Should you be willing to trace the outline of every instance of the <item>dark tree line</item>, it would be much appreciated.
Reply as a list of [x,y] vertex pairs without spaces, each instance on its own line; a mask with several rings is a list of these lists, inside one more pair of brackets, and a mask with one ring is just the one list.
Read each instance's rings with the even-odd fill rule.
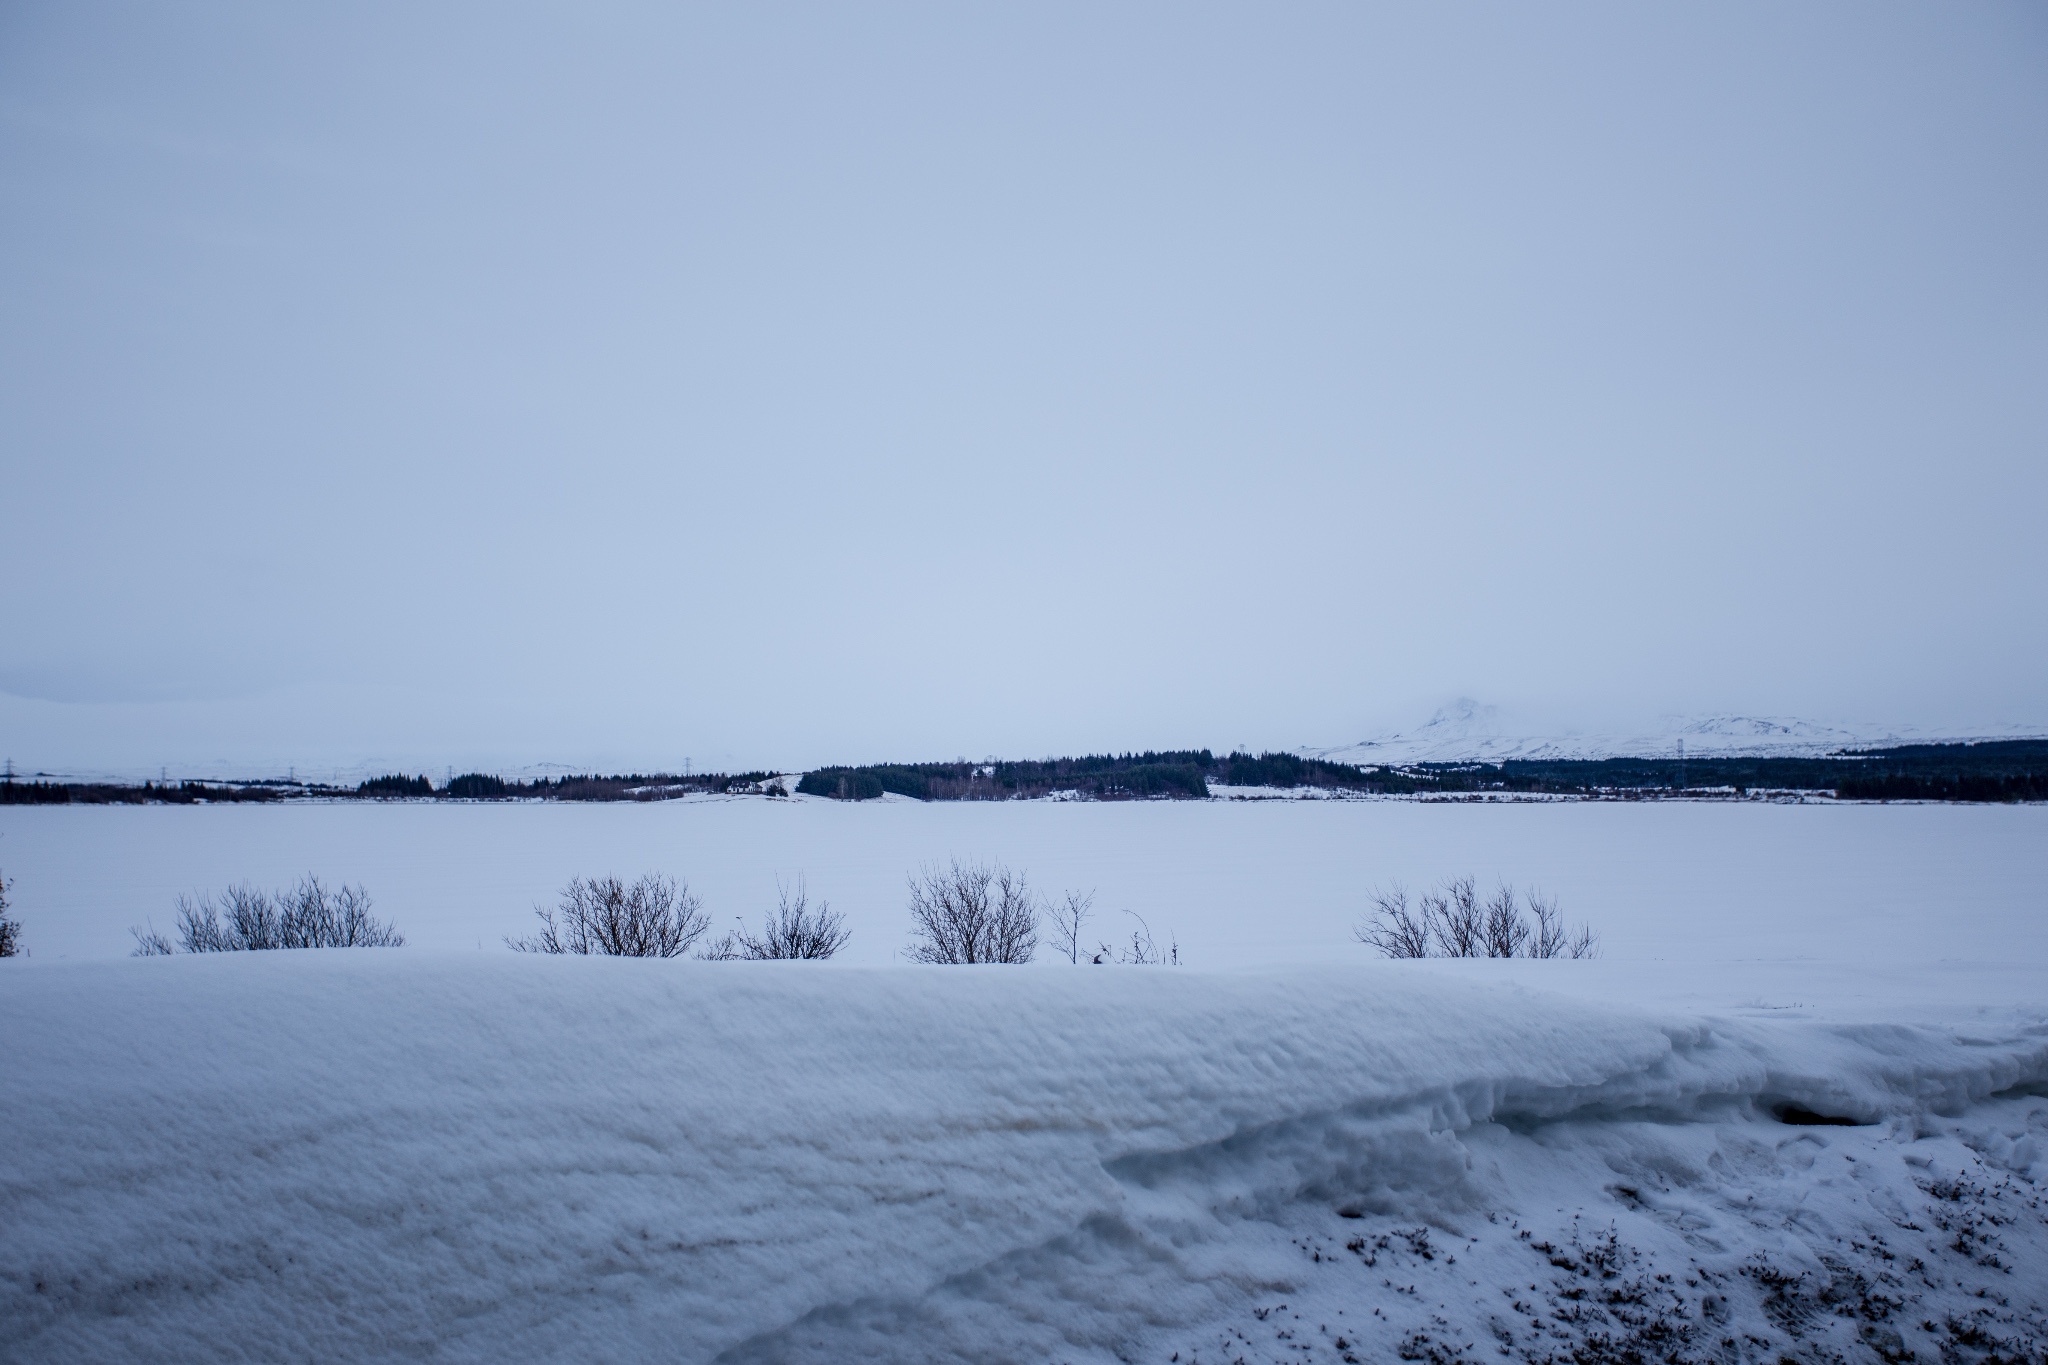
[[356,795],[368,797],[425,797],[433,795],[432,783],[423,775],[410,777],[399,774],[389,774],[363,781],[356,790]]
[[2048,740],[2022,740],[1956,744],[1937,744],[1841,751],[1818,757],[1619,758],[1582,761],[1510,760],[1498,765],[1419,765],[1418,774],[1432,776],[1441,789],[1482,789],[1495,784],[1509,789],[1593,793],[1612,791],[1785,790],[1831,792],[1841,799],[1930,799],[1966,801],[2048,800]]
[[1092,799],[1203,798],[1211,786],[1323,790],[1392,795],[1515,793],[1584,796],[1648,796],[1781,790],[1836,794],[1840,799],[1978,801],[2048,800],[2048,741],[1996,741],[1973,744],[1923,745],[1841,752],[1819,757],[1616,758],[1597,760],[1517,760],[1362,767],[1280,753],[1214,755],[1206,749],[1024,761],[962,762],[828,767],[807,773],[797,789],[804,794],[862,801],[890,793],[926,800],[1004,800],[1070,791]]
[[[804,774],[795,789],[802,794],[857,801],[893,794],[924,800],[1009,800],[1069,792],[1092,800],[1203,799],[1216,786],[1393,795],[1478,795],[1495,792],[1621,798],[1787,791],[1830,793],[1843,799],[1996,802],[2048,800],[2048,739],[1846,750],[1818,757],[1618,758],[1355,766],[1283,753],[1214,755],[1210,750],[1154,751],[1041,759],[828,766]],[[441,800],[656,801],[698,793],[783,792],[771,773],[570,775],[521,781],[475,771],[454,777],[438,789],[426,775],[382,774],[351,788],[287,780],[121,784],[0,780],[0,805],[249,802],[297,798]]]
[[1095,800],[1162,799],[1202,799],[1210,796],[1210,782],[1239,786],[1337,788],[1362,791],[1386,789],[1388,778],[1383,772],[1285,754],[1233,754],[1220,759],[1208,750],[1089,755],[1041,760],[867,765],[822,768],[806,774],[798,786],[799,793],[849,800],[867,800],[891,793],[923,800],[1002,800],[1037,797],[1067,790]]
[[42,779],[30,781],[0,780],[0,805],[131,804],[188,804],[262,802],[306,798],[388,800],[467,799],[471,800],[658,801],[685,795],[761,789],[775,775],[755,772],[736,774],[659,774],[577,775],[521,781],[480,773],[458,775],[438,789],[427,775],[384,774],[349,787],[285,779],[218,782],[71,783]]
[[1155,797],[1199,798],[1208,796],[1205,774],[1214,761],[1207,751],[1111,755],[977,764],[962,762],[830,767],[807,773],[797,786],[798,793],[861,801],[891,793],[921,800],[1006,800],[1072,790],[1097,799],[1139,799]]
[[8,781],[0,784],[0,805],[22,805],[69,804],[73,799],[70,788],[66,785],[42,781],[24,782]]
[[381,778],[373,782],[413,784],[403,791],[391,791],[395,795],[471,800],[656,801],[692,794],[716,794],[759,787],[774,775],[764,772],[683,775],[665,774],[570,775],[526,781],[504,779],[496,775],[472,772],[453,777],[438,791],[427,779]]
[[0,805],[123,804],[183,804],[261,802],[282,799],[287,793],[262,784],[193,782],[128,784],[35,782],[0,782]]
[[2048,770],[2011,773],[1956,771],[1939,772],[1884,771],[1846,779],[1837,784],[1836,795],[1842,799],[1875,800],[1921,800],[1963,802],[2011,802],[2048,800]]

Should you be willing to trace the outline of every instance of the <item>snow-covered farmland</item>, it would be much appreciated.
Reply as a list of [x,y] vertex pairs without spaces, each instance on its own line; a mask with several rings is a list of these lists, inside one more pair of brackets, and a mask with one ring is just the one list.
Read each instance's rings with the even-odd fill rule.
[[[2044,811],[1932,807],[1428,806],[1376,803],[852,807],[766,800],[639,807],[364,807],[7,811],[0,843],[35,959],[0,964],[0,1360],[1161,1361],[2039,1359],[2048,1337],[2048,961],[2043,936]],[[853,917],[857,957],[825,965],[523,958],[495,944],[569,874],[610,868],[687,874],[716,911],[757,915],[779,875],[800,873]],[[1001,857],[1173,928],[1193,968],[922,968],[896,965],[905,868],[952,852]],[[1601,930],[1608,956],[1593,962],[1378,962],[1346,936],[1366,885],[1455,872],[1541,883]],[[126,926],[184,889],[312,871],[365,881],[413,943],[404,949],[124,959]]]

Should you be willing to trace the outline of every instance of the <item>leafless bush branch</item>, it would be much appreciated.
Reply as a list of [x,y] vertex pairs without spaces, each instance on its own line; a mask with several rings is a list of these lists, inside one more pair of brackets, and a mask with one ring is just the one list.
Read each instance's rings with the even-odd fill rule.
[[1571,938],[1563,955],[1575,959],[1590,959],[1599,956],[1597,935],[1587,926],[1582,925],[1578,931]]
[[1423,958],[1429,956],[1432,942],[1431,922],[1425,906],[1423,914],[1411,911],[1406,889],[1396,882],[1390,890],[1372,892],[1373,910],[1352,930],[1356,939],[1377,949],[1388,958]]
[[[1138,927],[1132,930],[1129,946],[1117,949],[1116,961],[1123,965],[1181,965],[1177,942],[1169,934],[1169,943],[1164,949],[1157,945],[1144,918],[1133,911],[1126,910],[1138,923]],[[1102,952],[1096,956],[1095,962],[1102,962],[1109,949],[1105,944]]]
[[1418,909],[1410,911],[1407,894],[1398,884],[1390,891],[1372,893],[1372,906],[1353,930],[1354,937],[1390,958],[1450,957],[1455,958],[1588,958],[1598,955],[1597,936],[1587,927],[1568,931],[1557,902],[1531,889],[1518,900],[1513,888],[1504,884],[1484,902],[1477,896],[1474,878],[1448,879],[1439,889],[1422,895]]
[[1512,887],[1503,884],[1483,906],[1482,943],[1486,957],[1511,958],[1522,955],[1531,938],[1531,929],[1517,901]]
[[11,880],[0,875],[0,958],[27,955],[20,942],[21,923],[8,914],[9,902],[7,894],[13,884]]
[[793,894],[778,883],[779,908],[766,920],[759,936],[748,933],[744,925],[720,939],[701,956],[710,960],[824,959],[832,957],[851,935],[841,914],[830,909],[826,901],[810,906],[804,881],[799,877]]
[[1062,900],[1048,905],[1046,914],[1050,922],[1053,947],[1058,954],[1068,957],[1070,963],[1077,964],[1085,951],[1081,936],[1083,927],[1092,916],[1093,891],[1086,893],[1070,890],[1065,892]]
[[403,946],[403,936],[370,915],[371,898],[360,885],[344,885],[332,893],[310,874],[289,891],[279,893],[276,899],[279,944],[286,948],[319,947]]
[[684,884],[650,873],[629,886],[615,876],[575,878],[561,891],[557,907],[534,909],[543,926],[540,932],[525,938],[506,937],[507,945],[518,951],[558,954],[585,954],[669,958],[682,955],[709,929],[709,916]]
[[210,894],[177,897],[179,945],[187,952],[203,952],[276,949],[276,913],[266,894],[249,886],[229,886],[218,907]]
[[1529,911],[1536,921],[1525,956],[1548,959],[1561,958],[1585,959],[1597,956],[1597,938],[1589,927],[1581,926],[1574,934],[1566,929],[1561,911],[1555,898],[1544,899],[1532,890],[1526,897]]
[[930,865],[909,879],[913,943],[909,951],[912,961],[941,964],[1020,963],[1029,962],[1037,946],[1039,914],[1025,876],[998,864],[963,863],[956,859],[946,866]]
[[1437,892],[1426,894],[1422,899],[1424,913],[1432,925],[1437,956],[1454,957],[1473,957],[1483,955],[1484,917],[1476,895],[1474,878],[1466,877],[1447,880]]
[[170,940],[160,932],[155,930],[152,923],[148,929],[137,927],[130,930],[137,942],[137,946],[130,954],[135,957],[158,956],[168,956],[174,953],[175,949]]
[[[332,892],[310,873],[292,888],[271,895],[248,885],[230,885],[217,902],[211,895],[179,896],[177,903],[179,945],[187,952],[205,952],[346,947],[403,946],[404,936],[369,913],[372,900],[360,885],[346,885]],[[131,930],[138,941],[134,956],[167,955],[172,949],[169,940],[152,928]]]

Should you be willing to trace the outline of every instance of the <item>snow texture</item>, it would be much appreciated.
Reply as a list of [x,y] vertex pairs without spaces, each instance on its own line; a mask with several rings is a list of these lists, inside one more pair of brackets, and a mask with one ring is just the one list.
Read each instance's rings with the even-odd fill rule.
[[2048,1176],[2048,1021],[2034,973],[2009,983],[2019,1003],[1700,1011],[1603,1003],[1569,964],[1394,964],[1231,973],[1070,968],[889,968],[440,954],[410,948],[12,965],[0,977],[0,1357],[10,1361],[416,1360],[1047,1361],[1794,1359],[2038,1359],[2048,1340],[2048,1234],[2035,1181]]

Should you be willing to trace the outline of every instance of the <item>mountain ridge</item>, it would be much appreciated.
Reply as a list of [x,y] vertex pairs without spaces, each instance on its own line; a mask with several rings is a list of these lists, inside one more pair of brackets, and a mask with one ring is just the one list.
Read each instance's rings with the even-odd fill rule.
[[1500,762],[1511,759],[1590,760],[1623,757],[1817,757],[1844,749],[2048,737],[2048,727],[2010,724],[1969,727],[1909,726],[1817,721],[1802,718],[1728,713],[1667,717],[1651,728],[1603,730],[1539,726],[1516,720],[1499,707],[1460,697],[1441,707],[1422,725],[1345,744],[1295,749],[1300,756],[1361,766],[1470,761]]

